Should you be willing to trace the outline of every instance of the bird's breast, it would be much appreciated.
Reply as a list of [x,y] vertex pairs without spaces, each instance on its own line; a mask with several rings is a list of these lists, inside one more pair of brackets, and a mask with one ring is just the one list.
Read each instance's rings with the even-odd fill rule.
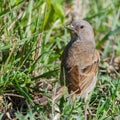
[[93,55],[94,53],[94,46],[91,46],[93,45],[89,43],[79,42],[80,41],[73,43],[70,48],[69,48],[67,52],[68,52],[67,58],[66,61],[67,66],[70,67],[77,65],[78,65],[82,68],[80,69],[84,68],[85,64],[86,66],[90,64],[91,64]]

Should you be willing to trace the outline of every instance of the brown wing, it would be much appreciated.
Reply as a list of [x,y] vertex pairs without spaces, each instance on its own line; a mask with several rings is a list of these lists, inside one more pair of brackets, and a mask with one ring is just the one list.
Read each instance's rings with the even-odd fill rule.
[[84,94],[85,90],[89,87],[90,83],[92,83],[94,76],[97,74],[98,70],[99,59],[99,55],[98,51],[95,51],[93,58],[93,62],[92,64],[88,66],[83,69],[80,69],[79,66],[75,66],[71,68],[71,69],[67,74],[67,82],[68,80],[71,84],[68,85],[69,92],[72,91],[76,91],[77,89],[77,94],[81,94],[80,95]]

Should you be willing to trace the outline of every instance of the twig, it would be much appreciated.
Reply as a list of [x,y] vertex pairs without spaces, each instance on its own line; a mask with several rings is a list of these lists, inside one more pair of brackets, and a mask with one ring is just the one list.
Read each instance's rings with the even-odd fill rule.
[[113,60],[115,56],[115,52],[114,47],[112,51],[112,56],[110,60],[110,65],[112,65],[113,64]]
[[25,98],[23,96],[11,93],[6,93],[2,96],[12,96],[21,98]]

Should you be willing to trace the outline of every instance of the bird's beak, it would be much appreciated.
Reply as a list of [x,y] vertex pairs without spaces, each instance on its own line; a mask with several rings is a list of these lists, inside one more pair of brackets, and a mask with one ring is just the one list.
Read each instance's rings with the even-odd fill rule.
[[64,27],[67,28],[69,30],[74,31],[75,29],[73,25],[71,24],[69,24]]

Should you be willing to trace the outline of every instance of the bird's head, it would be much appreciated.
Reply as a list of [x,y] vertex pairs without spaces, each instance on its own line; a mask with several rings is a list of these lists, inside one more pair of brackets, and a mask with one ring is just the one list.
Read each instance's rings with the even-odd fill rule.
[[72,21],[72,23],[65,27],[71,31],[72,36],[76,36],[77,37],[81,40],[89,40],[90,42],[90,40],[94,41],[94,33],[92,27],[87,21],[83,20],[76,20]]

